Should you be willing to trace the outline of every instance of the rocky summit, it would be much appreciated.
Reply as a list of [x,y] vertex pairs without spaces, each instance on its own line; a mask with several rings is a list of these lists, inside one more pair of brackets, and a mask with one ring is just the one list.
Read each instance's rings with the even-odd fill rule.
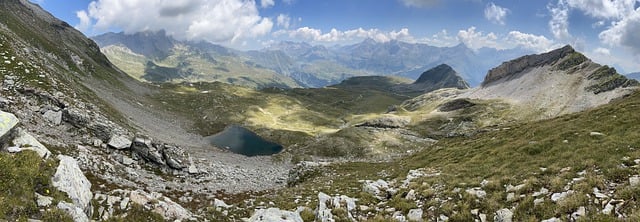
[[[483,85],[471,89],[463,77],[471,75],[458,61],[449,67],[441,56],[429,57],[427,51],[441,49],[396,41],[378,42],[370,39],[356,45],[331,47],[289,42],[278,43],[262,51],[239,52],[210,44],[173,40],[164,33],[110,34],[97,38],[102,48],[75,29],[27,0],[0,0],[0,221],[389,221],[636,221],[640,216],[640,122],[638,82],[621,76],[614,68],[594,62],[570,46],[513,59],[488,71]],[[402,72],[384,76],[342,75],[354,69]],[[359,63],[320,70],[318,64],[335,64],[338,59]],[[174,77],[175,71],[186,76],[180,81],[153,81],[152,77]],[[246,71],[260,71],[263,83],[244,76]],[[332,83],[320,88],[294,88],[312,82]],[[442,51],[472,53],[462,45]],[[217,72],[235,80],[215,83]],[[402,77],[421,73],[416,81]],[[177,56],[191,63],[175,64]],[[131,65],[119,70],[114,63]],[[298,58],[288,63],[286,57]]]

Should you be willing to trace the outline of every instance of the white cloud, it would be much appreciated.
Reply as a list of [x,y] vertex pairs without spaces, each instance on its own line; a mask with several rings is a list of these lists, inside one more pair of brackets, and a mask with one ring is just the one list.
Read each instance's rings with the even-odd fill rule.
[[476,31],[476,27],[472,26],[466,30],[460,30],[457,36],[459,41],[463,43],[468,47],[475,50],[485,47],[490,48],[501,49],[505,49],[505,45],[498,43],[498,37],[492,32],[485,35],[482,31]]
[[407,7],[416,7],[420,8],[425,7],[429,7],[434,5],[440,2],[440,0],[399,0]]
[[635,55],[640,55],[640,8],[638,8],[629,15],[617,22],[614,22],[612,26],[599,34],[600,40],[605,43],[612,46],[622,46],[627,48],[631,50]]
[[606,48],[599,47],[594,50],[594,53],[604,56],[610,56],[611,54],[610,50]]
[[283,14],[279,14],[276,19],[276,23],[278,27],[281,27],[285,29],[288,29],[290,25],[291,18],[287,15]]
[[417,42],[425,43],[426,44],[441,47],[448,47],[453,46],[460,43],[456,37],[454,36],[450,36],[447,30],[441,30],[441,31],[435,34],[434,34],[430,37],[418,39]]
[[621,19],[633,11],[637,0],[565,0],[569,7],[578,9],[582,11],[586,14],[595,18],[604,19]]
[[377,29],[370,29],[366,30],[362,28],[354,29],[345,31],[341,31],[334,28],[324,34],[321,30],[308,27],[302,27],[295,30],[282,30],[274,32],[274,36],[287,35],[292,38],[310,41],[327,43],[332,42],[341,42],[359,40],[367,38],[371,38],[378,42],[387,42],[393,40],[398,40],[410,42],[414,41],[414,39],[407,28],[404,28],[399,31],[383,32]]
[[507,14],[510,13],[510,10],[506,8],[496,5],[492,2],[486,6],[486,7],[484,11],[485,18],[490,21],[497,24],[504,25]]
[[[121,29],[126,33],[132,33],[142,31],[156,31],[164,29],[167,33],[175,38],[183,40],[204,40],[221,43],[225,42],[242,43],[243,39],[261,36],[270,33],[274,23],[268,18],[261,17],[255,1],[237,0],[175,0],[171,1],[161,0],[98,0],[91,2],[85,13],[96,22],[91,28],[99,30]],[[269,2],[262,1],[263,5],[269,5]]]
[[556,39],[563,40],[567,40],[571,38],[571,34],[569,32],[569,8],[564,0],[559,0],[556,6],[554,7],[550,5],[547,7],[551,14],[551,19],[548,24],[553,35]]
[[262,9],[263,8],[266,8],[274,6],[275,4],[274,0],[260,0],[261,4]]
[[511,31],[505,39],[505,43],[509,45],[517,46],[525,48],[530,49],[537,52],[543,52],[551,50],[560,46],[553,41],[549,39],[544,36],[524,33],[517,31]]
[[457,39],[468,47],[473,50],[477,50],[481,48],[491,48],[499,50],[510,49],[519,47],[535,51],[536,52],[545,52],[560,47],[554,40],[549,39],[544,36],[525,33],[518,31],[511,31],[505,36],[498,36],[492,32],[485,34],[481,31],[477,31],[473,26],[465,30],[461,30],[458,32]]
[[91,25],[91,19],[89,16],[86,12],[87,11],[77,11],[75,15],[79,18],[80,22],[79,24],[75,26],[76,29],[81,31],[84,32],[89,31],[89,29]]

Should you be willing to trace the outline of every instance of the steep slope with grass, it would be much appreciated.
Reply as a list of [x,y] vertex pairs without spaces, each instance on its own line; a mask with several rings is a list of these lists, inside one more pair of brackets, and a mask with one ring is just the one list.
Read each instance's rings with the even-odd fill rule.
[[288,88],[301,86],[294,79],[259,66],[248,60],[238,55],[238,52],[205,42],[197,43],[193,42],[179,41],[167,36],[163,30],[158,32],[145,32],[128,35],[123,33],[107,33],[93,38],[100,46],[103,53],[118,67],[133,77],[139,80],[157,83],[172,82],[194,82],[205,81],[209,82],[216,81],[257,88],[274,87]]
[[[318,192],[323,192],[332,197],[343,195],[357,199],[355,208],[341,207],[329,208],[335,218],[355,218],[382,221],[402,217],[406,218],[419,211],[420,218],[430,221],[446,218],[455,221],[471,221],[483,218],[496,220],[507,217],[515,221],[538,221],[555,218],[564,221],[579,219],[589,221],[614,221],[618,219],[635,220],[640,218],[638,206],[640,163],[638,128],[640,100],[640,93],[636,93],[598,108],[541,121],[509,124],[498,128],[488,128],[482,133],[469,137],[456,137],[440,140],[432,147],[405,158],[385,163],[345,163],[320,168],[321,174],[314,174],[292,187],[263,196],[284,209],[295,209],[290,200],[300,195],[310,203],[307,207],[317,209]],[[381,179],[385,181],[374,183],[378,189],[366,184]]]

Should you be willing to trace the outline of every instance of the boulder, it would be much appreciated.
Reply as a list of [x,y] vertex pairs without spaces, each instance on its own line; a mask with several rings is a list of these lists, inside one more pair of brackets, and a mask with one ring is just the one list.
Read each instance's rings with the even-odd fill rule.
[[327,204],[331,202],[331,196],[328,195],[322,192],[319,192],[318,197],[318,206],[317,211],[318,211],[316,216],[318,221],[324,222],[333,220],[333,214],[331,213],[331,209],[329,208]]
[[214,198],[214,208],[218,210],[222,209],[223,208],[229,208],[232,206],[225,203],[225,202],[216,198],[215,200]]
[[189,163],[189,157],[187,153],[182,149],[179,147],[172,145],[164,144],[158,149],[162,151],[162,155],[168,166],[174,169],[176,169],[180,170],[188,167]]
[[422,215],[423,217],[423,210],[421,209],[410,209],[407,215],[407,219],[410,221],[418,222],[422,222],[423,220]]
[[373,195],[380,199],[388,198],[386,197],[388,196],[386,191],[389,189],[389,184],[385,181],[380,179],[376,181],[374,181],[366,180],[363,185],[363,191],[364,191]]
[[38,153],[39,156],[46,159],[47,158],[51,155],[51,152],[42,144],[34,138],[34,137],[24,130],[18,130],[18,132],[17,136],[13,139],[13,144],[21,150],[32,150]]
[[18,118],[15,115],[11,113],[0,111],[0,145],[1,145],[0,149],[5,147],[11,139],[13,135],[14,129],[19,122]]
[[63,155],[58,155],[57,157],[60,161],[59,165],[52,179],[52,185],[59,190],[66,193],[76,207],[80,208],[87,215],[92,215],[92,211],[91,200],[93,195],[90,189],[91,188],[91,184],[80,169],[76,160],[71,157]]
[[50,122],[56,125],[57,125],[61,124],[62,120],[62,112],[60,111],[47,110],[43,115],[44,118]]
[[164,220],[174,220],[179,221],[192,219],[193,216],[191,212],[166,197],[163,197],[162,194],[153,192],[151,193],[147,193],[141,190],[137,190],[135,191],[131,191],[129,195],[129,200],[155,212],[163,216]]
[[74,222],[89,222],[89,218],[88,217],[82,209],[73,204],[65,202],[60,202],[57,204],[57,208],[64,211],[72,217]]
[[36,202],[38,207],[47,207],[52,204],[53,200],[53,197],[43,196],[37,193],[35,193],[36,197]]
[[79,109],[73,108],[68,108],[63,110],[62,115],[62,120],[76,127],[81,128],[82,128],[88,125],[90,120],[89,115],[86,114],[86,113]]
[[497,222],[511,222],[513,217],[513,211],[512,213],[509,209],[503,208],[505,209],[498,210],[495,215],[494,217],[494,221]]
[[119,150],[126,149],[132,147],[132,141],[126,137],[121,135],[118,135],[111,137],[108,143],[108,146]]
[[289,222],[303,222],[303,221],[299,214],[291,211],[281,210],[277,208],[270,208],[266,209],[257,209],[248,221],[251,222],[265,221],[272,222],[270,221]]
[[139,156],[148,161],[150,161],[157,164],[164,165],[165,161],[163,160],[163,156],[157,148],[158,144],[152,144],[151,140],[142,138],[135,138],[132,144],[131,143],[131,147],[134,153]]

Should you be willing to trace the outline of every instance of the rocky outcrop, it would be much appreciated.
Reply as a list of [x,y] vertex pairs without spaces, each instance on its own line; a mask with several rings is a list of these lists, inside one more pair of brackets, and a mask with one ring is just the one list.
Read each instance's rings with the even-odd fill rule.
[[438,107],[438,110],[442,112],[448,112],[466,108],[471,107],[476,105],[476,104],[465,98],[460,98],[462,99],[455,99],[451,101],[449,101],[443,104]]
[[453,68],[446,64],[442,64],[424,72],[420,76],[413,84],[416,85],[428,85],[432,86],[437,89],[442,88],[452,88],[465,89],[469,88],[469,84],[456,72]]
[[13,141],[12,141],[15,146],[18,150],[32,150],[36,152],[41,157],[46,159],[47,158],[51,155],[51,153],[47,148],[31,135],[23,129],[19,129],[17,134]]
[[248,221],[251,222],[256,222],[263,221],[267,222],[271,221],[292,222],[303,222],[303,221],[299,214],[295,212],[283,210],[276,208],[269,208],[267,209],[257,209]]
[[385,128],[400,128],[404,127],[410,123],[410,118],[408,117],[404,117],[392,115],[385,115],[381,117],[363,122],[365,123],[357,124],[356,127],[364,127]]
[[130,194],[128,198],[131,202],[136,203],[161,215],[167,220],[177,220],[179,221],[192,219],[193,215],[191,212],[175,202],[159,193],[151,192],[153,193],[149,193],[140,190],[125,192]]
[[74,206],[80,208],[87,215],[92,215],[92,211],[91,200],[93,195],[91,191],[91,184],[80,169],[76,160],[71,157],[63,155],[58,155],[57,157],[60,161],[59,165],[52,179],[52,185],[59,190],[66,193],[72,201]]
[[576,51],[569,45],[563,47],[546,53],[534,55],[529,55],[525,56],[503,63],[499,66],[490,70],[489,71],[481,85],[484,87],[502,79],[508,79],[513,77],[517,74],[524,71],[529,68],[541,66],[551,64],[568,55]]
[[16,116],[11,113],[0,111],[0,149],[1,149],[5,147],[10,143],[8,143],[12,137],[14,132],[14,129],[19,122],[19,121]]

